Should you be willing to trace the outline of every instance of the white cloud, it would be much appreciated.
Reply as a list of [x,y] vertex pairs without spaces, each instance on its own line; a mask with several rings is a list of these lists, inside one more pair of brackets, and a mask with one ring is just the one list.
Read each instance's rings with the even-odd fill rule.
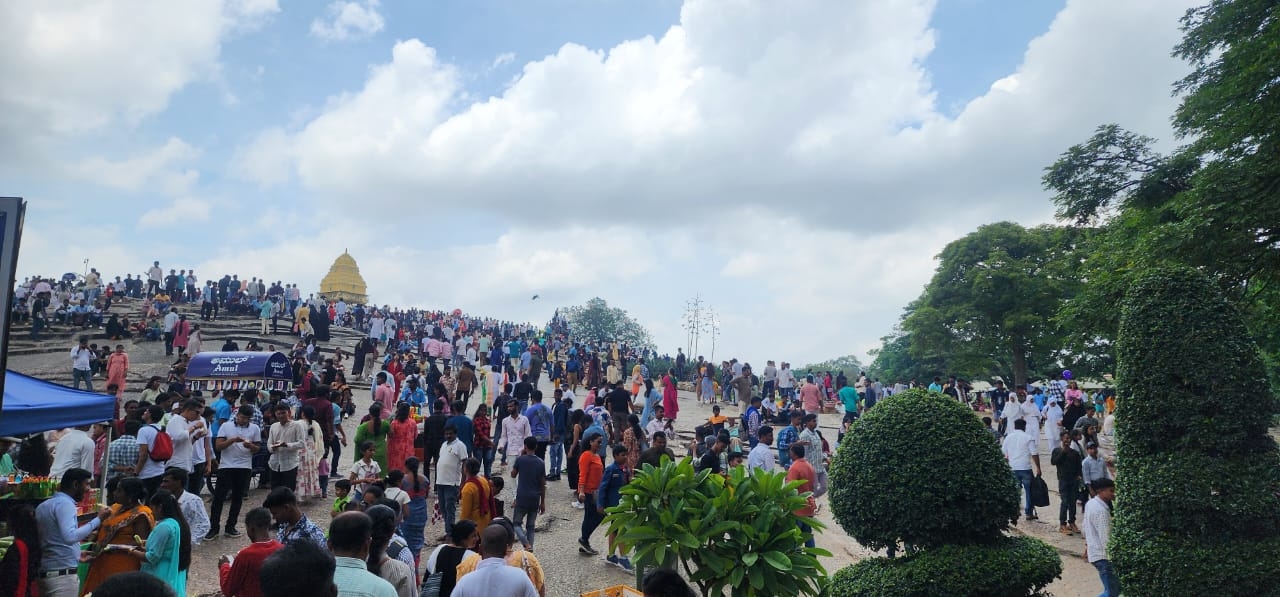
[[165,144],[150,151],[117,161],[99,157],[88,158],[71,167],[72,172],[78,177],[104,186],[131,191],[138,191],[146,184],[153,183],[166,194],[175,195],[185,193],[196,181],[199,172],[180,167],[199,156],[200,152],[179,138],[173,136]]
[[137,225],[138,229],[146,229],[183,224],[190,224],[209,221],[212,210],[211,204],[203,200],[192,198],[181,198],[173,201],[168,207],[152,209],[144,213],[140,218]]
[[496,56],[489,68],[490,70],[494,70],[511,63],[515,60],[516,56],[514,52],[505,52]]
[[[148,234],[117,254],[102,250],[102,271],[130,271],[158,256],[166,263],[194,264],[209,277],[226,273],[295,281],[312,290],[344,246],[358,258],[374,299],[382,303],[454,308],[519,320],[544,321],[552,308],[601,296],[647,322],[665,350],[684,345],[678,314],[685,299],[698,292],[718,308],[724,325],[716,356],[811,362],[873,347],[931,275],[937,249],[982,223],[1006,218],[1031,224],[1051,218],[1052,208],[1038,183],[1042,167],[1100,123],[1114,121],[1143,133],[1168,139],[1169,86],[1186,68],[1168,56],[1183,8],[1201,0],[1070,0],[1049,30],[1029,44],[1022,63],[958,109],[938,108],[924,61],[933,50],[933,0],[889,2],[724,0],[687,0],[679,24],[660,35],[593,49],[568,43],[549,56],[525,64],[497,97],[477,97],[468,86],[474,79],[417,38],[395,43],[386,62],[372,66],[362,86],[285,108],[291,119],[268,125],[237,151],[227,171],[273,188],[271,202],[218,204],[218,209],[186,192],[168,194],[178,200],[145,213],[138,226],[150,229],[203,220],[214,245]],[[0,38],[0,64],[34,89],[29,96],[0,93],[0,130],[107,131],[123,136],[191,81],[214,79],[227,19],[261,20],[276,13],[272,2],[193,2],[174,18],[180,33],[150,32],[151,20],[128,21],[134,12],[95,7],[51,38],[78,39],[94,31],[86,22],[114,23],[112,44],[94,39],[47,55],[34,52],[39,13],[51,18],[75,11],[28,2],[18,26],[0,6]],[[191,161],[173,141],[126,158],[78,162],[79,175],[112,187],[150,189]],[[51,273],[79,263],[90,247],[120,243],[117,231],[61,241],[50,238],[25,260]],[[344,25],[342,3],[321,22],[323,32],[359,38],[366,29]],[[322,216],[355,200],[365,217],[358,226]],[[207,35],[188,34],[189,20],[222,22]],[[10,67],[6,55],[28,57],[36,67]],[[505,54],[477,71],[507,65]]]
[[227,3],[215,0],[72,3],[17,0],[0,3],[0,72],[5,72],[5,90],[0,93],[0,137],[30,141],[103,129],[110,125],[131,125],[166,108],[172,94],[191,82],[207,76],[215,71],[223,35],[243,25],[254,23],[279,10],[273,0],[237,0]]
[[[423,197],[462,197],[470,205],[541,221],[548,214],[591,220],[589,207],[602,199],[703,216],[734,206],[810,215],[809,224],[832,225],[854,215],[893,230],[924,218],[947,218],[938,208],[975,210],[1000,217],[1044,219],[1051,211],[1039,186],[1040,169],[1099,123],[1113,120],[1160,137],[1168,129],[1169,85],[1185,67],[1167,55],[1178,36],[1177,17],[1192,0],[1127,2],[1120,6],[1101,0],[1072,0],[1046,34],[1031,43],[1022,65],[951,119],[937,109],[923,62],[933,48],[930,0],[892,3],[824,2],[784,3],[687,0],[679,24],[657,39],[630,40],[603,52],[568,43],[552,56],[530,63],[500,97],[471,100],[456,69],[418,39],[397,43],[389,62],[375,67],[362,89],[330,98],[325,111],[290,133],[288,156],[302,186],[324,197],[368,196],[374,206],[391,207]],[[282,178],[257,172],[258,180]],[[265,139],[278,150],[279,136]]]
[[255,181],[264,186],[272,186],[286,183],[290,178],[290,153],[292,149],[288,136],[282,129],[274,128],[262,132],[250,143],[238,149],[232,159],[230,170],[231,175],[242,180]]
[[326,10],[327,17],[313,20],[310,30],[313,36],[326,41],[344,41],[370,37],[382,30],[385,26],[384,17],[378,12],[379,0],[356,1],[341,1],[330,3]]

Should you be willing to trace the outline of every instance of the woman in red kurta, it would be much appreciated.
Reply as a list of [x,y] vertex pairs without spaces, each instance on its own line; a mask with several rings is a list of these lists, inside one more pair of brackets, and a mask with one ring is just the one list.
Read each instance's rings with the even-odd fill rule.
[[402,403],[397,408],[395,417],[390,423],[390,429],[387,441],[387,462],[389,470],[405,470],[405,461],[414,455],[414,441],[417,435],[417,423],[409,417],[410,409],[409,405]]
[[679,407],[678,402],[678,393],[676,385],[674,381],[674,369],[669,369],[662,379],[663,389],[663,406],[665,418],[673,421],[677,419]]

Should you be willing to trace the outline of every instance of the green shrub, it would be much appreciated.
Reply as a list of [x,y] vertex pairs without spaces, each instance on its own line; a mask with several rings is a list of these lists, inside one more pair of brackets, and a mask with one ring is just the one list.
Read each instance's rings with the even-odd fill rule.
[[832,578],[829,590],[830,597],[1023,597],[1035,595],[1061,574],[1062,564],[1057,552],[1044,542],[1028,537],[1006,537],[988,545],[945,545],[921,551],[905,557],[868,559],[840,570]]
[[1019,514],[1019,488],[999,447],[970,410],[944,395],[923,390],[914,390],[884,398],[854,425],[838,449],[830,469],[830,504],[836,520],[857,542],[877,550],[901,543],[923,549],[948,544],[989,543],[995,541]]
[[636,563],[642,567],[682,567],[691,581],[699,586],[703,595],[721,595],[727,587],[734,596],[820,595],[826,574],[817,557],[832,555],[825,550],[803,546],[809,535],[801,532],[796,522],[804,522],[818,532],[824,525],[811,517],[796,516],[794,511],[805,506],[808,500],[797,491],[798,481],[787,483],[783,472],[757,472],[749,477],[742,466],[731,469],[727,477],[694,470],[690,457],[677,462],[666,461],[661,467],[645,466],[623,490],[620,505],[609,509],[605,522],[621,543],[635,547]]
[[1280,453],[1267,431],[1278,409],[1275,397],[1269,392],[1263,363],[1238,311],[1227,302],[1211,281],[1192,269],[1154,270],[1135,282],[1123,304],[1117,345],[1118,406],[1116,415],[1118,483],[1112,541],[1108,552],[1127,594],[1144,595],[1201,594],[1272,595],[1280,589]]

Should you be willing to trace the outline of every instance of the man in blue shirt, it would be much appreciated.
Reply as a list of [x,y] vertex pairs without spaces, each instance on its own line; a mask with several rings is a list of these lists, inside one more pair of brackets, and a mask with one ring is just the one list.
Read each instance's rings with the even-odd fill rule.
[[789,450],[789,446],[793,443],[799,440],[799,431],[803,414],[801,411],[792,411],[790,418],[790,425],[781,429],[778,434],[777,441],[777,445],[779,453],[778,464],[784,470],[790,467],[791,461]]
[[530,432],[537,442],[536,455],[545,462],[547,448],[551,440],[553,421],[553,414],[550,408],[542,403],[543,395],[541,391],[535,390],[531,395],[532,404],[525,410],[524,415],[529,421]]
[[550,464],[550,473],[546,480],[559,481],[563,463],[563,456],[571,451],[572,436],[569,429],[569,418],[573,404],[572,399],[564,398],[562,389],[557,389],[554,395],[555,404],[552,410],[552,440]]
[[445,426],[453,425],[456,429],[457,439],[465,445],[468,454],[474,454],[474,426],[471,419],[464,413],[465,406],[464,402],[460,400],[456,400],[451,403],[451,407],[453,415],[445,421]]
[[[232,414],[233,402],[239,395],[239,390],[227,390],[229,391],[219,393],[219,397],[212,405],[214,412],[214,416],[211,428],[211,437],[218,438],[218,432],[222,424],[230,420]],[[234,392],[235,396],[227,396],[230,392]]]
[[111,512],[109,508],[100,508],[96,517],[83,525],[77,525],[77,506],[90,486],[93,474],[84,469],[72,468],[63,473],[58,492],[36,508],[36,519],[42,541],[38,583],[43,597],[75,597],[79,591],[79,580],[77,573],[81,549],[80,544],[91,534],[98,529]]
[[[595,506],[600,517],[605,516],[605,509],[619,505],[621,497],[620,490],[631,481],[633,471],[626,467],[627,448],[620,444],[616,444],[613,449],[613,461],[604,469],[600,485],[595,494],[596,501]],[[623,546],[616,541],[614,535],[609,535],[606,556],[607,561],[627,571],[634,570]]]

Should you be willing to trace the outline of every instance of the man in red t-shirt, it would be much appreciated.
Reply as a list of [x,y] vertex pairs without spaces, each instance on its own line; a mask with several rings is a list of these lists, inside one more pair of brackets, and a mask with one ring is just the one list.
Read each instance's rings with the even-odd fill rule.
[[[786,477],[786,481],[802,480],[803,484],[798,487],[798,491],[802,494],[812,491],[816,485],[817,477],[815,469],[805,458],[805,449],[804,445],[790,444],[789,451],[792,461]],[[799,516],[812,517],[816,512],[816,506],[813,496],[808,496],[808,503],[805,507],[795,510],[794,514]],[[798,522],[798,526],[808,537],[805,543],[806,547],[816,547],[812,532],[812,528],[803,522]]]
[[262,597],[263,593],[259,578],[262,565],[266,558],[283,546],[275,538],[272,529],[272,516],[268,509],[260,507],[251,510],[246,514],[244,522],[251,544],[241,550],[233,557],[224,555],[219,558],[219,578],[221,593],[227,597]]

